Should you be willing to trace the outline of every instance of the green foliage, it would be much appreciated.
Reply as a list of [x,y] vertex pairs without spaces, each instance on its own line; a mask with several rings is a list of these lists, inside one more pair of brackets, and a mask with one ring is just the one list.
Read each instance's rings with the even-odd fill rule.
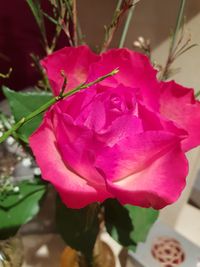
[[130,234],[134,229],[128,210],[123,207],[119,202],[113,199],[109,199],[104,202],[105,214],[105,222],[107,230],[109,233],[117,242],[126,247],[130,246],[133,242],[130,237]]
[[[126,205],[125,204],[125,208],[129,211],[129,215],[134,226],[134,231],[131,232],[130,235],[134,243],[143,242],[145,241],[149,231],[157,219],[159,214],[160,213],[156,210],[149,208],[141,208],[136,206]],[[133,249],[134,249],[134,247],[130,247]]]
[[99,208],[94,204],[81,209],[71,209],[66,207],[62,202],[58,196],[56,203],[56,219],[57,229],[66,243],[68,245],[74,249],[78,250],[84,254],[88,262],[91,262],[92,258],[93,249],[99,230],[99,221],[98,216]]
[[46,190],[46,186],[37,179],[32,182],[27,180],[19,182],[16,186],[20,189],[16,192],[14,191],[10,191],[9,194],[1,194],[0,197],[0,240],[9,238],[11,236],[15,235],[18,230],[21,226],[29,221],[38,213],[39,209],[39,202],[43,196]]
[[128,205],[123,206],[115,199],[107,199],[103,204],[105,211],[105,223],[108,233],[118,242],[123,246],[128,248],[134,251],[138,242],[144,242],[151,227],[156,220],[158,216],[158,212],[152,209],[142,208],[134,206]]
[[40,4],[40,1],[38,0],[26,0],[26,1],[28,4],[34,16],[40,30],[43,38],[43,40],[46,44],[47,40],[46,37],[46,33],[43,14]]
[[[7,99],[13,115],[16,121],[19,121],[21,118],[26,116],[40,107],[47,102],[52,98],[52,94],[45,92],[16,92],[6,87],[3,87],[3,92]],[[17,131],[19,138],[28,143],[28,139],[31,134],[37,129],[40,124],[42,120],[42,114],[40,114],[35,117],[29,122],[24,125]]]

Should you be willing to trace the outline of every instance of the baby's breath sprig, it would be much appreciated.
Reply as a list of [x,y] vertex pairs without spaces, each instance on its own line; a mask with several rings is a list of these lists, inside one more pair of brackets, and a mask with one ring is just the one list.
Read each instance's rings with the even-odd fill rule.
[[171,67],[175,60],[183,54],[192,48],[198,45],[196,44],[191,44],[191,37],[190,33],[186,33],[185,29],[184,12],[186,4],[186,0],[180,0],[178,13],[176,23],[175,29],[173,32],[170,45],[169,52],[165,66],[161,69],[159,77],[160,80],[166,80],[178,71],[178,69],[172,69]]
[[141,37],[137,37],[139,38],[133,42],[133,44],[134,48],[138,48],[146,55],[147,55],[150,60],[151,60],[151,46],[150,39],[146,39],[145,41],[144,37],[140,36]]

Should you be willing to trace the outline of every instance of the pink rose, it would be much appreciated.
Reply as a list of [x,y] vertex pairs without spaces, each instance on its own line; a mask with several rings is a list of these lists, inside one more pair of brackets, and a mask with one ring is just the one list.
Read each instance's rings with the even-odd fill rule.
[[55,95],[59,94],[63,81],[60,71],[64,70],[68,79],[68,89],[72,88],[85,81],[91,81],[119,67],[119,73],[112,77],[108,78],[102,82],[57,103],[45,114],[42,124],[30,138],[30,144],[42,173],[43,179],[51,182],[59,193],[64,203],[70,208],[79,208],[96,201],[101,202],[108,198],[116,198],[123,204],[129,204],[159,209],[177,200],[183,190],[188,170],[188,164],[184,152],[200,144],[200,103],[194,99],[193,91],[172,82],[159,82],[156,78],[156,73],[146,56],[126,49],[113,49],[100,55],[93,54],[87,46],[83,46],[75,48],[65,48],[44,59],[42,63],[46,70]]

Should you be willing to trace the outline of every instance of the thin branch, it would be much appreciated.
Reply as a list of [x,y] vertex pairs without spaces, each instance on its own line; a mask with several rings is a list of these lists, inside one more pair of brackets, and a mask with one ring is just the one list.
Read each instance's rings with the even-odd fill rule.
[[135,9],[136,3],[133,2],[132,8],[131,6],[128,12],[128,15],[126,20],[122,34],[119,45],[119,48],[122,48],[124,45],[128,31],[132,17]]
[[8,72],[9,73],[4,74],[0,73],[0,78],[7,79],[9,78],[12,72],[12,68],[10,68]]
[[110,45],[113,39],[114,35],[118,28],[121,23],[123,17],[126,13],[132,6],[132,1],[134,0],[122,0],[124,1],[119,0],[113,16],[113,18],[110,25],[106,27],[105,28],[105,34],[104,41],[102,46],[101,51],[102,52],[106,51]]
[[175,59],[174,55],[176,54],[178,49],[179,49],[179,45],[180,45],[183,39],[183,28],[179,39],[177,42],[178,33],[181,28],[181,25],[183,21],[184,15],[184,11],[186,3],[186,0],[180,0],[178,12],[176,22],[175,29],[172,36],[172,40],[171,43],[167,60],[165,66],[162,71],[160,79],[162,80],[166,80],[168,78],[168,74],[171,66]]
[[26,123],[33,119],[36,116],[42,113],[48,109],[51,106],[57,102],[63,99],[75,94],[77,92],[90,87],[91,86],[96,84],[111,76],[112,76],[118,73],[119,70],[118,69],[114,69],[113,71],[105,75],[104,75],[89,83],[85,83],[81,84],[77,87],[63,94],[53,98],[46,103],[25,117],[23,117],[16,123],[7,131],[0,137],[0,143],[1,143],[14,133],[22,126]]
[[197,99],[200,95],[200,89],[195,95],[195,96]]
[[76,47],[78,43],[77,30],[77,4],[76,0],[74,0],[72,1],[72,5],[73,21],[73,36],[74,44]]
[[181,27],[181,26],[183,19],[184,13],[186,2],[186,0],[180,0],[179,8],[178,12],[178,16],[177,17],[175,29],[172,37],[172,40],[170,48],[170,52],[172,52],[174,48],[174,46],[176,42],[178,33]]

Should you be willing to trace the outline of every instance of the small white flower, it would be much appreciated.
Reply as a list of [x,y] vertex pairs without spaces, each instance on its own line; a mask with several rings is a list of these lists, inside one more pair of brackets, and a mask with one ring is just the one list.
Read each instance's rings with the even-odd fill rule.
[[144,43],[145,41],[143,37],[141,36],[139,37],[138,38],[138,39],[140,43]]
[[30,167],[31,165],[31,159],[29,158],[24,158],[22,161],[22,165],[25,167]]
[[7,143],[8,145],[12,146],[14,144],[15,140],[14,138],[10,136],[9,138],[8,136]]
[[19,192],[19,187],[17,186],[16,185],[13,189],[14,192],[17,193]]
[[134,41],[133,45],[136,47],[141,48],[141,43],[138,41]]
[[34,168],[34,175],[38,175],[36,176],[41,175],[41,171],[40,168],[36,167],[38,168]]

